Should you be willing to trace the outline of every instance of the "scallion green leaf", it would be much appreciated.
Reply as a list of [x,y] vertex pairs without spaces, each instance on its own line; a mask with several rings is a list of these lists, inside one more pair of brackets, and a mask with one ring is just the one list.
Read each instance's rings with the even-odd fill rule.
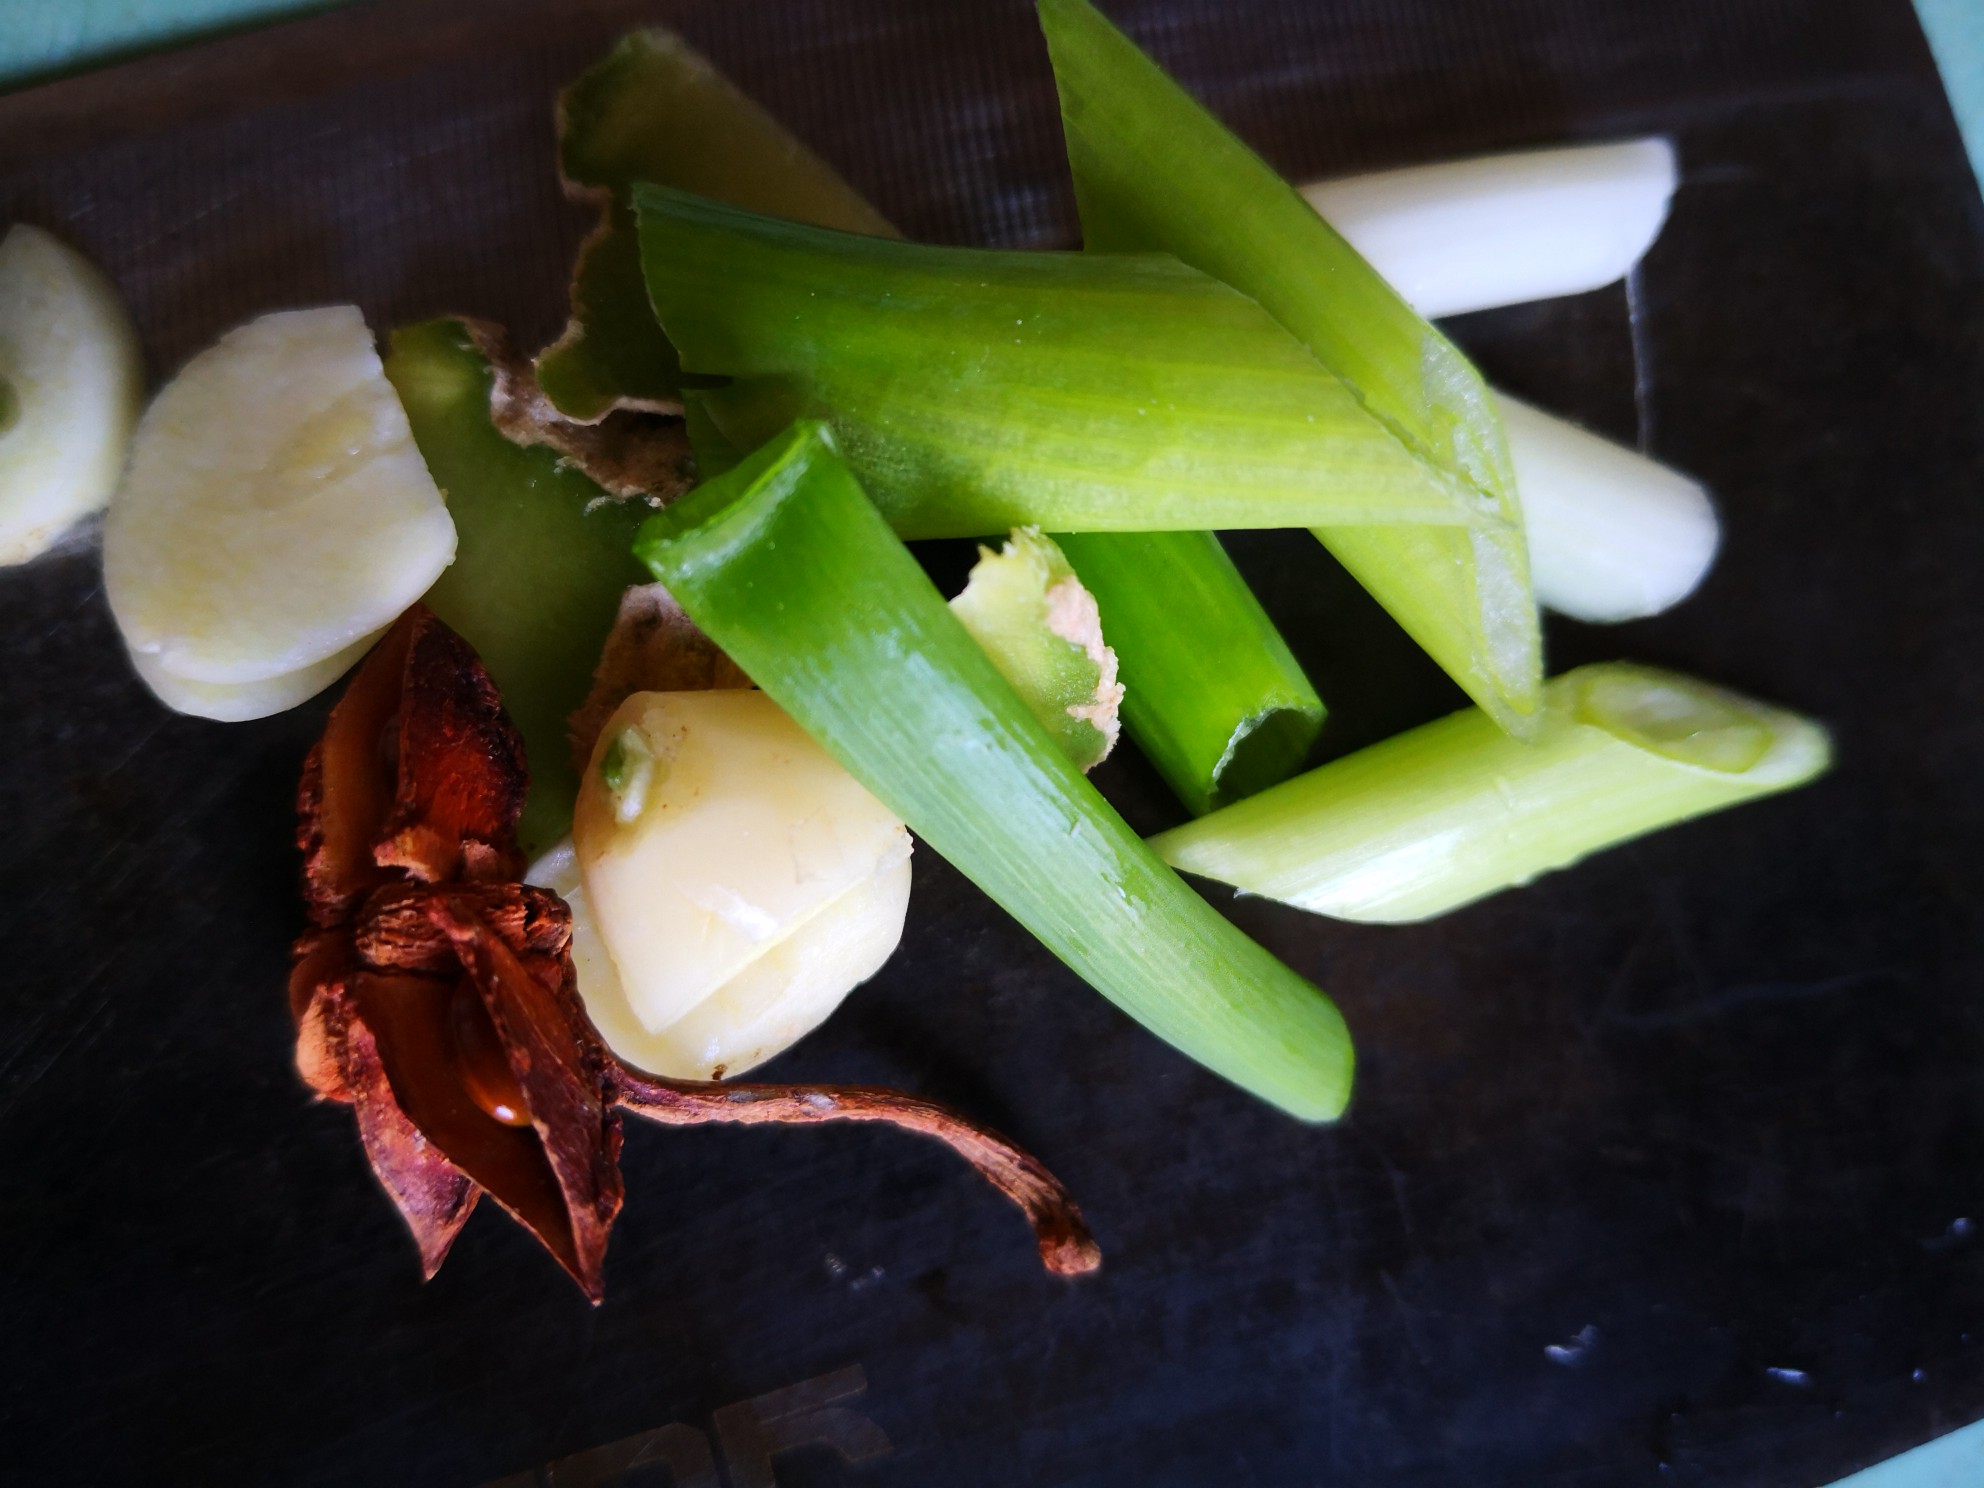
[[1472,708],[1346,756],[1244,801],[1152,839],[1152,844],[1174,867],[1336,918],[1380,922],[1422,921],[1658,828],[1804,783],[1827,768],[1831,750],[1824,730],[1809,720],[1670,672],[1622,663],[1580,667],[1545,687],[1542,726],[1534,743],[1513,739]]
[[1231,925],[1160,862],[1065,757],[971,638],[866,496],[820,424],[800,423],[646,524],[635,550],[702,628],[878,798],[1117,1006],[1208,1068],[1305,1120],[1339,1115],[1348,1097],[1354,1058],[1340,1015],[1326,997]]
[[684,389],[679,361],[647,304],[628,193],[635,180],[658,181],[759,209],[860,232],[890,232],[887,223],[825,163],[672,31],[654,28],[632,32],[559,96],[559,163],[568,191],[602,202],[602,225],[585,241],[574,273],[571,320],[559,341],[540,354],[535,365],[540,386],[564,416],[595,420],[625,401],[642,407],[676,401]]
[[1539,630],[1518,506],[1502,431],[1480,375],[1268,166],[1109,23],[1087,0],[1039,0],[1038,10],[1052,60],[1085,238],[1090,248],[1123,253],[1161,248],[1253,298],[1360,395],[1366,406],[1427,460],[1477,489],[1504,520],[1477,528],[1311,524],[1331,551],[1436,661],[1505,728],[1525,730],[1537,709],[1541,677]]

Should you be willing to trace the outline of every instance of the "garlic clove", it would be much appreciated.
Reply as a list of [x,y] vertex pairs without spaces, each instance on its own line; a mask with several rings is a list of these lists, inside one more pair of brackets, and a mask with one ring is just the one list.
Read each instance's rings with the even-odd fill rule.
[[659,1034],[712,996],[859,885],[908,859],[907,829],[765,695],[741,690],[635,694],[609,719],[581,784],[573,831],[577,867],[602,943],[617,969],[629,1007],[644,1029]]
[[143,367],[135,330],[115,289],[88,261],[45,231],[24,224],[12,227],[0,241],[0,564],[20,563],[46,550],[71,524],[105,507],[122,469],[143,396]]
[[271,313],[238,328],[198,355],[159,393],[138,424],[127,473],[105,517],[105,576],[110,605],[129,649],[144,660],[141,674],[226,686],[295,679],[373,636],[421,596],[454,557],[455,527],[411,435],[406,416],[383,371],[368,328],[355,306]]

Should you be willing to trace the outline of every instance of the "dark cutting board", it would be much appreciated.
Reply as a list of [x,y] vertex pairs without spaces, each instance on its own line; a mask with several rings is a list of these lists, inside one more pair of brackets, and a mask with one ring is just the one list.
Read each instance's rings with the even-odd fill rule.
[[[1363,1056],[1354,1109],[1338,1128],[1304,1129],[1200,1072],[1120,1017],[927,850],[902,952],[770,1076],[888,1083],[954,1101],[1033,1146],[1079,1194],[1107,1253],[1101,1274],[1072,1284],[1042,1274],[1015,1214],[938,1148],[877,1130],[630,1131],[627,1202],[597,1312],[513,1225],[479,1215],[431,1285],[364,1165],[346,1110],[311,1106],[291,1069],[282,981],[296,910],[288,802],[324,704],[241,727],[168,716],[127,671],[87,545],[0,576],[0,1358],[4,1476],[33,1483],[449,1485],[606,1482],[641,1453],[686,1488],[831,1485],[1728,1485],[1807,1488],[1984,1414],[1984,517],[1984,212],[1906,0],[1116,1],[1112,11],[1274,162],[1295,178],[1497,148],[1665,131],[1684,165],[1671,223],[1633,285],[1455,323],[1491,377],[1700,474],[1721,499],[1727,548],[1705,590],[1671,616],[1611,631],[1551,624],[1554,665],[1621,655],[1689,669],[1815,713],[1836,729],[1840,767],[1819,787],[1670,832],[1420,929],[1353,928],[1217,894],[1239,922],[1339,998]],[[583,214],[562,203],[551,170],[550,96],[630,21],[670,19],[918,237],[1023,247],[1074,241],[1051,82],[1027,5],[889,0],[558,5],[469,3],[357,7],[0,99],[0,205],[87,248],[128,293],[157,374],[256,311],[355,299],[376,328],[457,309],[508,321],[530,345],[554,330]],[[1307,540],[1251,535],[1234,547],[1331,702],[1330,752],[1437,715],[1458,698]],[[1153,774],[1128,751],[1103,784],[1140,829],[1178,816]]]

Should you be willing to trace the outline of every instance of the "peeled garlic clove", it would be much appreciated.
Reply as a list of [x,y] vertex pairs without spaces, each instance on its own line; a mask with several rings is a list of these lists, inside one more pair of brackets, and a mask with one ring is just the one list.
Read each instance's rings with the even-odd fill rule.
[[17,224],[0,241],[0,564],[22,563],[47,549],[66,528],[107,504],[121,472],[143,394],[143,369],[136,334],[116,290],[90,263],[46,232]]
[[[573,834],[578,869],[602,944],[611,957],[633,1016],[650,1034],[665,1031],[821,915],[843,912],[843,898],[901,865],[911,850],[906,828],[765,695],[747,690],[635,694],[609,718],[580,787]],[[846,957],[847,965],[866,961],[871,951]]]
[[562,896],[572,914],[572,949],[579,990],[589,1016],[614,1054],[631,1064],[671,1078],[719,1079],[744,1073],[783,1051],[825,1021],[852,989],[877,973],[899,943],[908,904],[911,874],[909,856],[855,886],[667,1028],[651,1031],[635,1015],[610,954],[605,950],[579,872],[576,854],[568,840],[555,847],[529,869],[528,881]]
[[105,575],[110,604],[130,651],[146,660],[144,673],[223,687],[298,678],[377,633],[423,594],[455,554],[455,530],[357,308],[339,306],[269,314],[238,328],[192,359],[155,399],[138,424],[128,472],[105,518]]
[[878,972],[900,942],[910,895],[911,863],[907,855],[859,883],[654,1038],[655,1070],[684,1077],[716,1079],[745,1072],[785,1049],[823,1023],[851,990]]
[[362,658],[379,637],[369,634],[347,649],[313,665],[274,678],[242,683],[211,683],[182,678],[166,669],[157,658],[132,651],[129,656],[138,674],[160,700],[177,712],[227,722],[246,721],[287,711],[327,688]]

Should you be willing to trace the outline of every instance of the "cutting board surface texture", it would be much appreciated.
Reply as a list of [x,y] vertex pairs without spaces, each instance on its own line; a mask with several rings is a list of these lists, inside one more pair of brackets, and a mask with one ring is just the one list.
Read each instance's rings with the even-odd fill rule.
[[[291,814],[297,771],[330,700],[249,725],[168,715],[129,671],[88,540],[0,577],[0,988],[0,1415],[9,1474],[32,1482],[389,1485],[669,1482],[680,1488],[1385,1484],[1392,1488],[1678,1484],[1810,1488],[1984,1413],[1984,331],[1984,209],[1907,0],[1279,0],[1115,0],[1113,16],[1293,180],[1522,146],[1668,134],[1682,165],[1669,226],[1628,285],[1450,322],[1492,381],[1700,476],[1720,501],[1725,549],[1700,594],[1659,619],[1607,629],[1549,622],[1551,669],[1622,657],[1683,669],[1811,713],[1835,731],[1838,767],[1814,787],[1661,834],[1421,927],[1350,927],[1207,887],[1219,908],[1339,1001],[1359,1045],[1359,1089],[1344,1123],[1304,1128],[1199,1070],[1119,1015],[927,848],[898,956],[766,1077],[888,1084],[955,1103],[1035,1150],[1078,1195],[1105,1251],[1100,1273],[1071,1283],[1042,1273],[1019,1218],[941,1148],[885,1129],[629,1130],[627,1194],[597,1311],[514,1224],[480,1213],[428,1285],[340,1107],[313,1105],[294,1072],[283,976],[299,917]],[[155,380],[244,318],[276,308],[355,301],[377,331],[449,311],[501,320],[529,347],[555,334],[586,212],[563,199],[553,170],[552,95],[633,23],[673,24],[917,239],[1026,249],[1078,243],[1046,53],[1027,4],[883,0],[414,4],[358,6],[0,97],[0,207],[82,246],[128,295]],[[1332,707],[1321,753],[1338,754],[1456,708],[1461,698],[1306,536],[1243,533],[1230,546]],[[1097,780],[1139,831],[1181,819],[1155,772],[1126,747]],[[941,582],[960,580],[969,544],[925,552]]]

